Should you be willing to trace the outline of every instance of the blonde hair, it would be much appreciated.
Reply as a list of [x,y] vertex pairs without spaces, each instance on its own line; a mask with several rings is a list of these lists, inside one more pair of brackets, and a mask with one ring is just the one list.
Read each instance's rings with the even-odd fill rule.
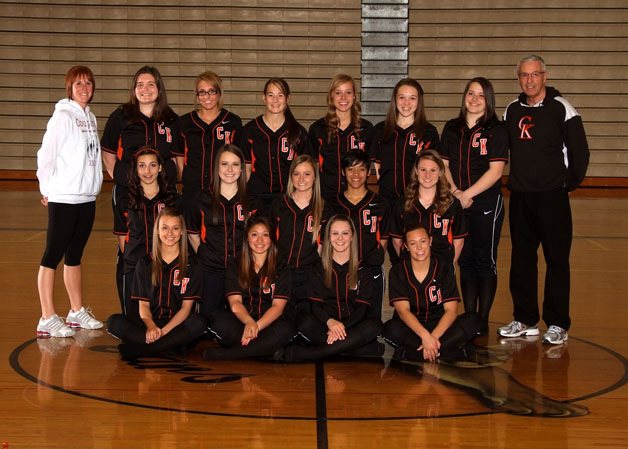
[[198,84],[202,81],[206,82],[213,86],[213,88],[217,90],[219,96],[218,103],[218,109],[222,109],[224,102],[222,96],[223,90],[222,83],[222,79],[215,72],[211,71],[205,71],[197,76],[195,80],[195,87],[194,104],[195,110],[199,110],[200,106],[198,102],[198,96],[195,94],[198,89]]
[[152,272],[151,281],[154,286],[158,285],[163,266],[163,261],[161,253],[161,241],[159,237],[159,227],[161,218],[165,216],[178,218],[181,225],[181,238],[179,241],[179,253],[178,257],[179,271],[176,281],[180,282],[185,278],[187,270],[188,260],[188,246],[187,231],[184,218],[174,207],[166,207],[159,212],[153,227],[152,256]]
[[350,248],[349,269],[349,278],[348,280],[349,288],[353,289],[357,288],[358,282],[359,257],[358,254],[358,245],[355,226],[352,220],[344,214],[336,214],[328,222],[325,229],[323,247],[322,245],[321,259],[324,271],[323,281],[326,287],[331,289],[332,285],[333,251],[330,237],[332,225],[337,222],[345,222],[349,224],[352,232],[352,239]]
[[328,143],[332,142],[339,124],[339,120],[336,112],[336,108],[333,101],[333,92],[341,85],[347,83],[351,83],[355,97],[351,109],[351,124],[355,131],[359,133],[361,118],[361,106],[357,94],[355,81],[352,77],[346,74],[338,74],[331,80],[327,98],[328,111],[324,118],[324,120],[327,126],[327,141]]
[[314,175],[314,182],[312,196],[310,202],[312,218],[313,218],[313,235],[312,242],[317,243],[319,235],[319,230],[322,220],[324,201],[321,195],[320,186],[320,175],[314,160],[309,154],[300,154],[292,162],[289,171],[286,194],[289,198],[293,199],[293,194],[295,189],[293,181],[293,174],[297,166],[304,163],[307,163],[311,165]]
[[446,178],[445,166],[441,157],[435,150],[423,150],[418,156],[415,162],[412,173],[410,182],[405,192],[404,211],[410,212],[414,204],[419,198],[420,185],[417,172],[420,161],[426,159],[435,162],[438,166],[440,171],[435,196],[433,203],[436,213],[440,215],[444,214],[453,202],[454,198],[450,191],[450,185]]

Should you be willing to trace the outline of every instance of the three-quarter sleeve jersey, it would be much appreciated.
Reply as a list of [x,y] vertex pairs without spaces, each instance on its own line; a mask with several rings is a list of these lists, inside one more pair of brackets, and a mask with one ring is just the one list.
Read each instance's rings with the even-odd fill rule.
[[181,308],[184,300],[190,300],[197,301],[201,299],[202,281],[200,268],[195,263],[190,262],[186,271],[186,276],[182,279],[177,279],[180,268],[178,259],[162,266],[157,285],[152,285],[152,263],[150,259],[144,259],[138,262],[134,277],[131,299],[149,302],[153,320],[170,320]]
[[454,253],[453,240],[466,238],[468,233],[463,209],[459,201],[455,197],[449,208],[441,215],[437,214],[433,204],[426,208],[418,201],[414,202],[410,211],[404,211],[404,200],[402,197],[394,206],[390,221],[390,236],[403,239],[407,229],[421,223],[427,229],[432,239],[431,249],[434,255],[453,262]]
[[175,186],[177,179],[177,173],[174,155],[180,152],[180,133],[178,127],[178,118],[166,122],[154,120],[141,114],[136,120],[128,116],[120,106],[108,118],[101,141],[102,151],[116,155],[117,160],[114,169],[114,182],[121,186],[128,186],[128,174],[132,164],[133,156],[141,146],[150,146],[158,150],[164,161],[169,184]]
[[450,301],[460,301],[453,265],[444,262],[433,256],[430,261],[430,266],[425,279],[420,282],[414,274],[410,260],[403,260],[392,267],[389,273],[389,302],[392,307],[397,301],[408,301],[410,305],[410,310],[424,326],[430,330],[434,328],[444,313],[444,303]]
[[374,127],[372,144],[370,148],[370,158],[379,165],[379,193],[389,200],[402,197],[410,181],[413,167],[420,152],[429,149],[439,149],[439,135],[433,124],[427,123],[422,137],[418,139],[413,127],[403,128],[395,126],[392,134],[388,139],[384,138],[385,122],[380,122]]
[[174,151],[175,156],[184,156],[184,166],[182,178],[183,188],[183,193],[186,194],[210,190],[212,182],[213,167],[215,156],[219,149],[226,144],[233,144],[237,146],[243,151],[245,143],[243,135],[242,121],[239,116],[223,108],[212,122],[208,124],[203,121],[195,110],[180,117],[179,122],[179,127],[181,135],[181,145],[179,151]]
[[199,235],[201,240],[197,255],[204,271],[211,272],[220,272],[225,270],[229,263],[239,257],[242,246],[245,222],[248,212],[245,204],[240,201],[240,196],[236,195],[229,200],[219,195],[218,211],[215,223],[213,217],[212,199],[209,193],[204,192],[199,195],[196,207],[186,208],[186,223],[189,233],[193,235]]
[[244,125],[245,142],[244,153],[246,162],[251,165],[251,174],[247,187],[247,192],[254,194],[282,193],[286,191],[290,166],[293,160],[299,155],[312,153],[307,131],[300,125],[295,146],[289,146],[290,137],[287,123],[283,124],[277,131],[272,131],[265,123],[261,115]]
[[291,293],[291,282],[290,271],[282,267],[278,267],[277,271],[273,277],[269,287],[262,287],[266,279],[261,277],[257,272],[251,281],[248,288],[241,287],[238,280],[238,267],[237,263],[233,263],[228,266],[226,273],[225,288],[225,296],[241,295],[244,306],[253,319],[258,320],[270,309],[274,300],[281,300],[288,301]]
[[311,125],[309,132],[314,157],[318,159],[319,168],[321,177],[321,192],[324,198],[333,198],[340,192],[344,192],[346,183],[342,171],[342,160],[349,150],[369,151],[371,143],[373,125],[367,120],[361,118],[359,130],[349,125],[345,130],[336,129],[332,141],[328,143],[328,127],[323,117]]

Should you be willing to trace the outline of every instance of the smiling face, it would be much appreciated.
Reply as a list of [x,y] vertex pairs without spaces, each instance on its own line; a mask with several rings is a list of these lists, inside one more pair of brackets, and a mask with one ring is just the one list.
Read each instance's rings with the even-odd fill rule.
[[368,174],[368,168],[364,163],[360,162],[360,163],[350,166],[344,169],[344,173],[348,184],[351,188],[356,190],[360,189],[365,186],[367,180]]
[[535,104],[541,101],[545,96],[546,90],[545,88],[547,76],[540,61],[523,61],[518,68],[518,76],[521,89],[528,98],[528,104]]
[[336,220],[331,225],[329,232],[329,237],[331,246],[335,255],[346,254],[350,251],[353,234],[351,226],[346,220]]
[[289,97],[284,92],[279,86],[271,82],[267,87],[265,92],[263,95],[263,101],[266,107],[267,112],[274,114],[283,114],[288,106]]
[[304,162],[297,165],[294,170],[292,174],[292,181],[295,191],[304,192],[311,191],[313,188],[315,180],[315,168],[308,162]]
[[84,109],[91,100],[93,95],[93,84],[88,78],[84,76],[78,78],[72,82],[72,94],[71,99],[75,101]]
[[349,82],[345,82],[332,91],[332,101],[334,106],[338,112],[346,112],[350,111],[355,101],[356,97],[354,88],[353,83]]
[[431,239],[425,228],[417,228],[406,233],[405,244],[410,256],[413,261],[421,262],[429,259],[431,252],[430,243],[431,245]]
[[420,187],[426,189],[435,187],[439,179],[440,174],[441,174],[440,170],[439,165],[435,162],[426,158],[421,158],[417,167],[416,170]]
[[413,119],[419,105],[419,93],[416,88],[408,85],[402,85],[398,90],[395,98],[398,117],[409,118]]
[[465,95],[465,106],[468,114],[479,117],[484,115],[486,111],[486,101],[484,96],[484,92],[482,86],[478,82],[474,82],[470,84],[468,89]]
[[222,184],[233,184],[237,182],[241,175],[242,171],[242,164],[240,158],[236,154],[226,151],[221,154],[219,162],[218,173],[220,180]]
[[163,215],[159,221],[159,239],[163,246],[171,248],[178,245],[182,235],[182,224],[179,217]]
[[199,105],[201,109],[208,112],[216,110],[220,108],[220,103],[221,95],[219,89],[215,86],[209,82],[201,79],[196,86],[196,93]]
[[139,104],[147,106],[155,104],[159,96],[159,92],[156,80],[153,75],[147,73],[143,73],[138,76],[134,91]]
[[160,172],[162,168],[159,164],[156,154],[143,154],[138,157],[137,162],[137,174],[143,187],[150,186],[156,182]]
[[271,240],[270,231],[265,225],[260,223],[252,226],[247,235],[247,240],[249,247],[254,254],[266,254],[271,246]]

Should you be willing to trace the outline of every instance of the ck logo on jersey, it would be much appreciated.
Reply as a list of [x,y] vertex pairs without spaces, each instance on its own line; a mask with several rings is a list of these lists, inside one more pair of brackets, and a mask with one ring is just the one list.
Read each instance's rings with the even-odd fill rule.
[[441,229],[442,227],[442,235],[445,236],[447,235],[449,231],[450,219],[443,218],[439,215],[435,214],[433,216],[433,227],[436,229]]
[[355,135],[351,135],[350,140],[350,149],[358,149],[362,151],[364,151],[365,147],[365,143],[358,140],[357,140]]
[[371,217],[371,213],[370,209],[364,209],[362,212],[362,223],[367,226],[371,225],[370,226],[370,232],[372,233],[376,233],[377,231],[377,225],[379,218],[375,216],[376,217]]
[[172,136],[171,131],[169,127],[164,126],[163,122],[162,122],[157,125],[158,133],[161,135],[166,135],[166,141],[169,143],[173,142],[172,141]]
[[428,290],[428,294],[430,302],[435,302],[439,305],[442,301],[442,297],[441,290],[437,288],[438,287],[431,285]]
[[178,269],[174,271],[173,284],[175,286],[180,286],[181,284],[181,294],[185,293],[190,279],[186,277],[181,281],[178,280],[180,271]]
[[519,139],[522,140],[532,140],[532,137],[530,133],[531,128],[535,126],[532,122],[532,116],[524,116],[519,120],[518,126],[520,130],[520,134]]
[[165,207],[166,206],[165,203],[161,202],[157,204],[157,213],[161,212]]
[[236,208],[236,212],[237,220],[239,221],[243,221],[245,220],[245,216],[244,212],[243,207],[241,204],[237,204]]
[[[262,289],[262,293],[267,295],[271,293],[271,297],[274,296],[275,284],[273,283],[269,286],[271,287],[266,287]],[[266,277],[262,279],[262,283],[263,285],[266,281]]]
[[307,216],[307,220],[306,231],[312,233],[313,231],[313,218],[311,214]]
[[487,138],[479,138],[481,137],[481,133],[475,133],[472,138],[472,142],[471,146],[474,148],[480,148],[480,155],[486,155],[487,153]]
[[287,137],[282,137],[281,140],[280,146],[282,154],[283,153],[288,153],[287,160],[293,160],[294,156],[294,151],[288,144],[288,142]]
[[231,131],[226,131],[225,132],[224,127],[221,126],[216,128],[216,136],[218,140],[224,141],[225,144],[232,144],[233,142],[233,132]]

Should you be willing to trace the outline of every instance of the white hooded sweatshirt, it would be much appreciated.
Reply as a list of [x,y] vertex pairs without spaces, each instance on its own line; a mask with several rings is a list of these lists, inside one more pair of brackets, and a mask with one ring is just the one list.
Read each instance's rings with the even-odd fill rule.
[[67,99],[62,99],[56,104],[54,113],[48,123],[41,147],[37,153],[37,176],[39,180],[41,194],[51,202],[71,204],[78,204],[94,201],[100,191],[103,180],[100,143],[97,132],[96,118],[87,105],[84,111],[77,102]]

